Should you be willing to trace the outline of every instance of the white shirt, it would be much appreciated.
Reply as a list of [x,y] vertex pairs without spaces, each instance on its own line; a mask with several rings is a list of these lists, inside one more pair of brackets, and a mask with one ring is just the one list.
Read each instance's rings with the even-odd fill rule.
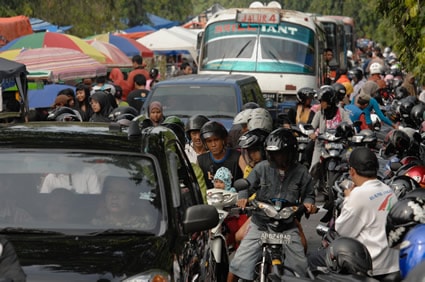
[[77,193],[82,194],[101,194],[101,186],[98,178],[95,171],[91,169],[85,169],[85,171],[72,174],[48,174],[45,178],[40,189],[40,193],[49,193],[57,188],[63,188],[73,190]]
[[386,221],[389,210],[395,203],[397,199],[391,188],[377,179],[367,181],[362,185],[357,187],[352,190],[349,196],[345,198],[341,212],[335,223],[335,230],[342,236],[346,236],[356,239],[365,245],[371,254],[373,265],[373,276],[399,271],[399,251],[388,247],[388,243],[386,233]]
[[198,154],[197,153],[194,149],[190,144],[191,143],[187,143],[185,146],[185,152],[188,157],[189,161],[192,163],[198,164],[197,159]]

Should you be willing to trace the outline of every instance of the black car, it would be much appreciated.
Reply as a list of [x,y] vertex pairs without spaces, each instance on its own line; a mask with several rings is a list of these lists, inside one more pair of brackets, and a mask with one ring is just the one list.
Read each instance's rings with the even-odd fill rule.
[[207,230],[218,224],[218,215],[214,207],[203,204],[198,184],[192,168],[175,134],[166,127],[150,127],[142,129],[137,121],[133,121],[128,129],[123,129],[119,124],[66,122],[54,122],[24,123],[0,126],[0,237],[4,236],[14,247],[27,281],[204,281],[209,279],[203,270],[208,238]]

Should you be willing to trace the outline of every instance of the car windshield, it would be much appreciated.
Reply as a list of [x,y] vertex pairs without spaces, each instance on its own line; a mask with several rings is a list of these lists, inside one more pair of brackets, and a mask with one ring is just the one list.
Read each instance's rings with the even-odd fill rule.
[[155,92],[153,93],[152,100],[159,101],[163,105],[164,115],[169,116],[173,115],[187,117],[197,114],[202,114],[209,117],[214,116],[230,117],[233,118],[237,113],[237,107],[236,94],[234,88],[229,86],[194,85],[175,85],[171,86],[165,86],[156,88]]
[[14,151],[9,149],[0,153],[0,230],[12,232],[30,230],[37,232],[58,231],[66,234],[74,232],[94,233],[103,231],[124,230],[135,232],[158,233],[163,219],[159,184],[153,160],[146,156],[121,154],[78,152],[66,152],[53,150],[29,151]]

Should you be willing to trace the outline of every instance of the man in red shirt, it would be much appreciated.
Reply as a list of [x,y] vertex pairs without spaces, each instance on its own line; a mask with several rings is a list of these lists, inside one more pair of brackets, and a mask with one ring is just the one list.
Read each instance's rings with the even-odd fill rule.
[[135,86],[134,85],[134,78],[137,74],[141,74],[145,76],[146,80],[148,80],[150,79],[149,72],[144,68],[143,63],[143,59],[140,55],[136,55],[132,57],[133,69],[128,75],[127,81],[129,88],[130,86],[130,91],[134,90]]

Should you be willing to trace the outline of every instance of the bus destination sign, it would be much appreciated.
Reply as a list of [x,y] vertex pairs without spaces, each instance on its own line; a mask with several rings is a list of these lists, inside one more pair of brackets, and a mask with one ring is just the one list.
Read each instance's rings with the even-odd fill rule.
[[238,23],[242,23],[263,24],[279,24],[280,22],[280,18],[279,13],[272,12],[256,11],[257,12],[251,11],[238,11],[236,15],[236,20]]

